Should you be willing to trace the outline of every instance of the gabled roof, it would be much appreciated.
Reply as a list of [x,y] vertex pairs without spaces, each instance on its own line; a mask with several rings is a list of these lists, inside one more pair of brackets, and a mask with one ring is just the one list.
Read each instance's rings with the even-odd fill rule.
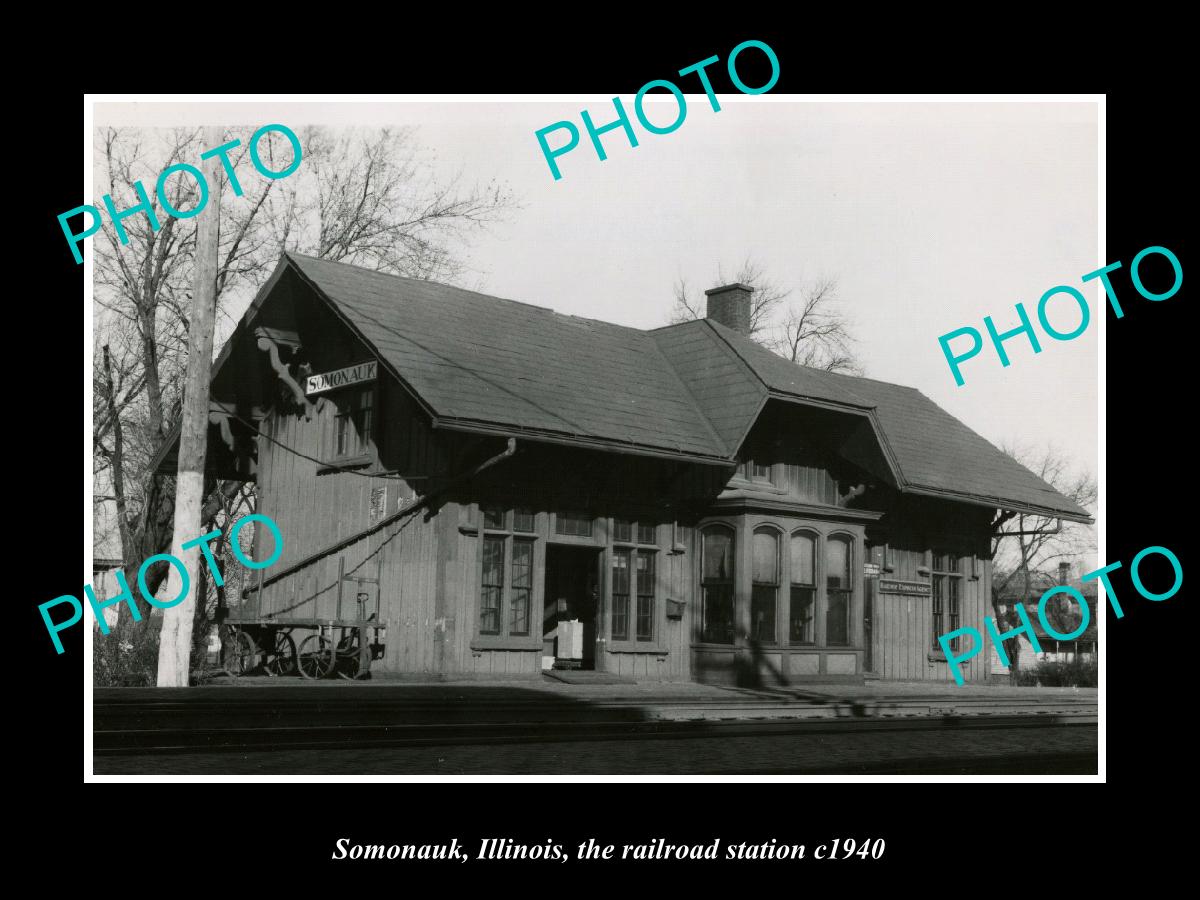
[[832,375],[848,382],[855,392],[875,402],[875,414],[902,475],[908,492],[936,496],[969,497],[995,507],[1059,515],[1071,519],[1090,521],[1089,511],[1056,490],[1042,479],[940,407],[917,389],[870,379],[840,375]]
[[655,449],[719,461],[734,455],[697,408],[676,372],[661,353],[651,333],[435,283],[396,276],[295,254],[288,254],[298,271],[348,318],[380,356],[444,424],[509,426],[532,432]]
[[[736,437],[732,426],[743,422],[721,406],[723,398],[732,396],[769,397],[839,408],[846,412],[868,415],[902,490],[912,493],[968,499],[979,504],[1089,520],[1089,513],[933,402],[917,389],[862,377],[831,373],[791,363],[742,334],[708,319],[656,330],[660,345],[685,377],[701,405],[730,446],[739,446],[748,428]],[[726,364],[716,345],[723,345],[742,365]],[[719,358],[723,362],[708,364],[695,357]]]
[[[427,281],[405,278],[297,254],[286,254],[279,270],[257,298],[238,328],[249,326],[286,266],[337,312],[442,427],[496,432],[713,463],[732,463],[767,401],[772,398],[837,411],[867,422],[901,490],[1086,521],[1088,513],[912,388],[806,368],[782,359],[741,334],[708,319],[646,331],[558,313],[552,310]],[[217,361],[218,369],[228,358],[232,341]]]

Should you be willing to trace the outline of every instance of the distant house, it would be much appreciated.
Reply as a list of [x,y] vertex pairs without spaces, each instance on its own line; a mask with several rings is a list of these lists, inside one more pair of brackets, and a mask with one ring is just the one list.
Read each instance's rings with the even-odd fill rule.
[[[1062,563],[1057,578],[1045,573],[1034,573],[1031,579],[1031,589],[1028,597],[1023,594],[1023,578],[1015,578],[1000,591],[995,605],[999,613],[1006,616],[1013,611],[1017,603],[1022,603],[1029,617],[1041,651],[1035,653],[1027,636],[1023,634],[1016,639],[1021,641],[1020,666],[1024,669],[1030,660],[1053,662],[1094,661],[1098,660],[1097,603],[1098,594],[1096,581],[1081,582],[1078,578],[1069,578],[1065,567]],[[1069,641],[1060,640],[1047,633],[1036,612],[1038,603],[1043,593],[1058,584],[1069,584],[1085,597],[1091,612],[1089,624],[1079,637]],[[1070,612],[1063,616],[1059,625],[1048,611],[1049,623],[1061,633],[1069,634],[1077,628],[1080,621],[1080,614],[1072,602]],[[994,675],[1007,673],[1009,668],[1002,664],[994,645],[989,642],[991,649],[991,671]],[[1011,657],[1011,640],[1005,648]]]
[[[708,290],[707,318],[650,330],[630,328],[451,287],[288,253],[253,302],[213,366],[208,462],[213,477],[257,482],[258,510],[278,525],[283,555],[232,603],[227,623],[257,645],[319,660],[323,630],[373,616],[381,645],[379,670],[404,674],[541,678],[545,655],[561,656],[559,621],[582,623],[581,667],[645,680],[735,682],[884,678],[950,681],[952,675],[937,636],[966,626],[981,629],[991,610],[991,535],[1000,510],[1091,522],[1086,511],[913,388],[796,366],[749,339],[752,288],[737,283]],[[967,680],[986,680],[988,656],[980,653],[963,667]],[[271,532],[255,528],[253,556],[270,555]],[[172,472],[176,443],[170,440],[156,464]]]

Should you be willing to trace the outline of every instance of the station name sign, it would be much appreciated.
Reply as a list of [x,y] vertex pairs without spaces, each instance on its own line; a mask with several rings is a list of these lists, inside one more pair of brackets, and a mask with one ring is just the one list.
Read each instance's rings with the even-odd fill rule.
[[915,596],[931,596],[930,582],[920,581],[906,581],[891,579],[880,579],[879,584],[879,592]]
[[373,360],[358,365],[347,367],[327,373],[312,375],[307,378],[306,393],[312,395],[363,382],[376,380],[377,374],[377,361]]

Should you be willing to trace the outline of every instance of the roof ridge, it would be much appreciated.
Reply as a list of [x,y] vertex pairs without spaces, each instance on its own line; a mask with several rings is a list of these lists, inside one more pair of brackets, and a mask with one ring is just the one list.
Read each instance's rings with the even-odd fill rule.
[[655,350],[675,379],[682,388],[692,407],[716,443],[724,452],[727,457],[734,454],[737,450],[731,450],[715,429],[709,419],[705,414],[687,382],[680,374],[662,348],[657,339],[653,337],[651,331],[646,331]]
[[416,278],[342,262],[285,250],[285,255],[298,257],[322,264],[335,265],[382,277],[448,289],[492,300],[521,306],[569,319],[574,319],[584,322],[594,322],[607,327],[648,334],[649,330],[600,319],[561,312],[551,307],[474,290],[445,282]]
[[718,339],[720,343],[741,363],[769,394],[771,390],[770,387],[756,369],[738,350],[715,326],[713,322],[707,318],[699,319]]
[[[722,331],[722,329],[738,334],[759,349],[788,364],[820,378],[834,374],[821,369],[804,365],[780,356],[765,346],[760,344],[747,335],[743,335],[723,324],[720,330],[715,326],[722,323],[714,323],[706,318],[704,320],[721,339],[754,373],[769,392],[791,394],[791,392],[772,387],[758,372],[753,363],[745,358]],[[826,400],[841,406],[852,406],[865,409],[875,409],[878,405],[868,398],[859,396],[847,388],[841,388],[861,402],[849,405],[843,401]],[[810,397],[805,394],[792,394],[799,397]]]

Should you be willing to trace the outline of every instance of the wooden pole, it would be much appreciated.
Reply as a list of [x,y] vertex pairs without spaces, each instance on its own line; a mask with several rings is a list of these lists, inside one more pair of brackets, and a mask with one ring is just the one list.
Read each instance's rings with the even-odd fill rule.
[[[171,555],[185,563],[189,588],[182,602],[164,611],[160,643],[157,685],[162,687],[188,686],[194,613],[199,585],[200,550],[197,545],[184,552],[182,545],[200,536],[203,497],[214,323],[220,213],[221,178],[219,154],[203,161],[202,171],[209,190],[208,204],[199,215],[192,306],[188,337],[188,357],[185,377],[181,432],[179,444],[173,536]],[[178,567],[170,565],[165,600],[169,602],[182,593],[182,582]],[[223,129],[219,126],[205,126],[204,131],[204,148],[214,148],[223,144]]]

